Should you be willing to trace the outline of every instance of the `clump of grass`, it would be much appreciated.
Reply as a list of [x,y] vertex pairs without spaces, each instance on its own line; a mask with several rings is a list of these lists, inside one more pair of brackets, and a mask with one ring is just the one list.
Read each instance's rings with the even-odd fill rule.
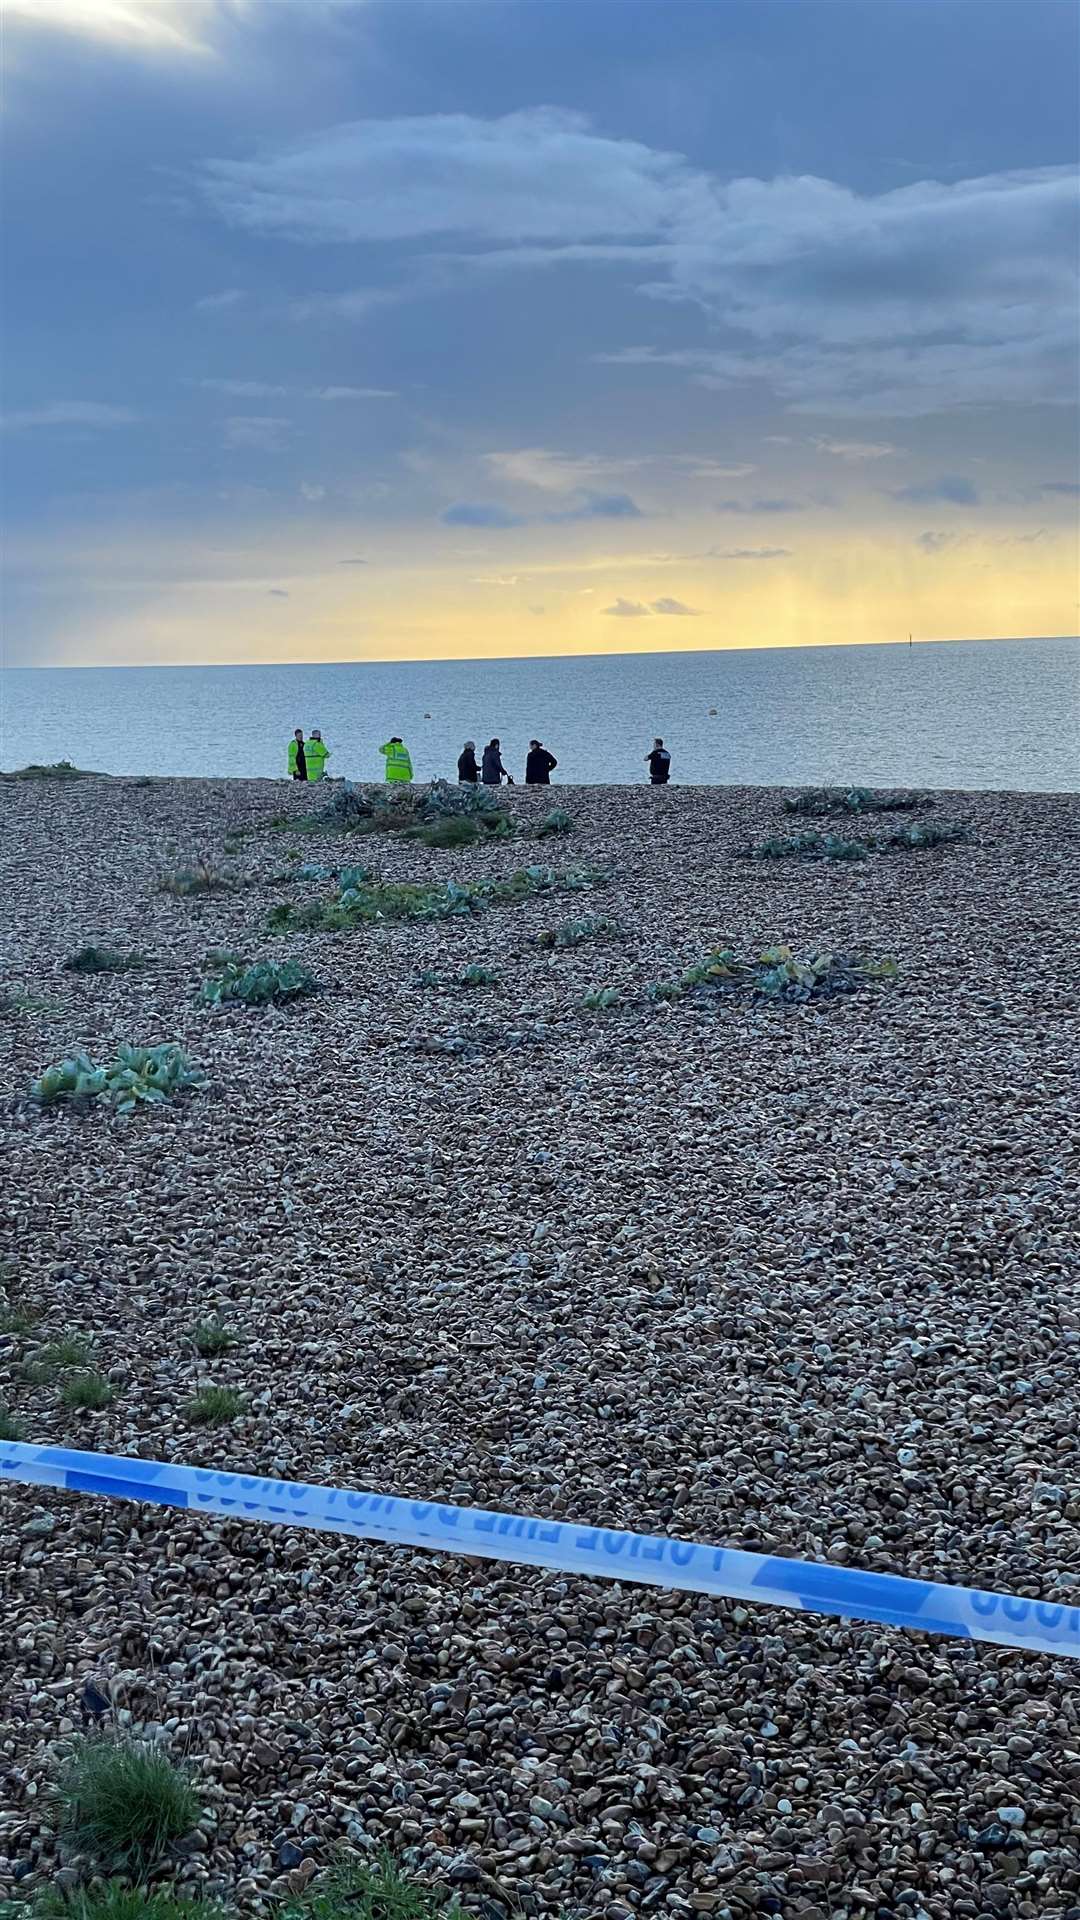
[[76,1367],[87,1367],[92,1359],[92,1344],[78,1335],[66,1335],[41,1347],[35,1356],[36,1362],[54,1376],[57,1372]]
[[536,829],[536,837],[541,838],[556,835],[566,835],[573,831],[574,823],[571,815],[564,809],[555,806],[543,816]]
[[40,997],[21,989],[0,989],[0,1016],[14,1017],[26,1014],[41,1013],[52,1013],[56,1011],[56,1003]]
[[445,1903],[402,1872],[389,1854],[383,1853],[372,1864],[357,1859],[343,1863],[282,1909],[281,1920],[433,1920]]
[[206,861],[198,861],[189,866],[163,874],[160,880],[160,890],[178,898],[187,898],[231,890],[235,885],[235,880]]
[[783,804],[785,813],[816,817],[840,814],[859,814],[917,810],[933,806],[933,800],[925,794],[879,791],[853,786],[846,788],[827,788],[807,790],[785,798]]
[[243,1412],[245,1404],[243,1397],[233,1389],[216,1386],[207,1386],[200,1389],[184,1406],[183,1413],[189,1424],[200,1426],[217,1426],[226,1424],[237,1418]]
[[29,1335],[35,1327],[39,1313],[25,1305],[12,1303],[0,1307],[0,1334],[18,1337]]
[[560,950],[574,948],[590,940],[617,940],[626,938],[626,929],[620,921],[607,915],[600,915],[567,921],[557,928],[542,931],[536,937],[535,944],[540,948]]
[[89,944],[80,948],[63,962],[63,970],[79,974],[118,973],[143,969],[150,964],[146,957],[136,952],[126,954],[116,950]]
[[31,763],[24,767],[0,774],[0,779],[16,781],[59,780],[68,780],[89,777],[101,777],[88,770],[79,768],[67,760],[49,764]]
[[196,1324],[191,1335],[192,1341],[198,1353],[204,1357],[213,1357],[229,1351],[239,1344],[239,1337],[224,1325],[219,1318],[215,1316]]
[[437,849],[455,849],[474,844],[484,836],[484,831],[474,818],[466,816],[449,816],[429,823],[420,825],[409,829],[410,837],[418,839],[428,846]]
[[261,961],[249,966],[238,960],[230,959],[221,972],[203,982],[200,998],[206,1004],[238,1003],[249,1006],[287,1003],[320,992],[320,984],[305,965],[295,959],[280,963]]
[[584,1011],[607,1011],[622,1004],[622,995],[617,987],[608,987],[588,990],[579,1002]]
[[202,1810],[190,1777],[158,1748],[128,1737],[99,1735],[78,1742],[62,1765],[56,1788],[58,1823],[63,1840],[71,1847],[112,1869],[145,1869],[195,1826]]
[[419,984],[424,987],[475,988],[498,985],[498,977],[495,972],[484,966],[475,963],[470,965],[457,975],[444,975],[435,970],[426,970],[420,975]]
[[791,837],[775,836],[765,840],[760,845],[745,848],[745,857],[757,859],[780,859],[797,858],[852,862],[867,859],[871,848],[867,842],[842,838],[836,835],[807,832]]
[[85,1053],[79,1053],[51,1067],[32,1085],[31,1095],[42,1107],[69,1099],[78,1105],[103,1104],[122,1114],[132,1114],[141,1105],[158,1104],[182,1091],[206,1085],[206,1076],[177,1043],[168,1043],[151,1048],[122,1045],[109,1067],[98,1067]]
[[472,882],[449,881],[445,885],[389,884],[371,880],[356,888],[343,889],[336,901],[309,903],[299,907],[283,904],[273,909],[267,923],[271,931],[302,930],[345,931],[363,923],[440,919],[482,912],[490,902],[516,902],[541,893],[584,890],[607,879],[607,872],[585,866],[560,870],[533,864],[504,879],[483,879]]
[[881,843],[888,850],[921,850],[966,839],[967,829],[960,824],[944,822],[940,823],[927,822],[898,829],[887,835]]
[[95,1886],[68,1890],[50,1889],[39,1895],[32,1905],[24,1904],[7,1915],[0,1904],[0,1920],[39,1920],[229,1920],[228,1911],[215,1902],[182,1895],[170,1888],[152,1890],[146,1886],[129,1884],[120,1880],[107,1880]]
[[4,1405],[0,1403],[0,1441],[17,1442],[24,1438],[24,1430]]
[[104,1376],[92,1371],[72,1374],[61,1390],[61,1403],[70,1410],[101,1411],[111,1405],[116,1396],[115,1390]]

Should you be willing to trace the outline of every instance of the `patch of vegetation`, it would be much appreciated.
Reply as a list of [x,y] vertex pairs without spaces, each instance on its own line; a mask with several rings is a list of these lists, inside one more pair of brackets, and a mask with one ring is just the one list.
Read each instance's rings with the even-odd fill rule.
[[56,1789],[58,1826],[66,1845],[114,1869],[145,1869],[196,1825],[202,1811],[192,1780],[158,1747],[122,1736],[98,1735],[77,1742],[61,1767]]
[[62,1404],[70,1410],[101,1411],[111,1405],[116,1396],[115,1390],[104,1376],[95,1372],[73,1373],[63,1387],[60,1395]]
[[24,1430],[4,1405],[0,1403],[0,1441],[17,1442],[24,1438]]
[[116,950],[89,944],[80,948],[63,962],[63,970],[79,974],[117,973],[145,969],[150,963],[146,957],[136,952],[126,954]]
[[18,1908],[12,1901],[12,1916],[6,1916],[0,1904],[1,1920],[51,1920],[228,1920],[227,1910],[211,1901],[182,1895],[170,1888],[151,1889],[143,1885],[133,1885],[121,1880],[107,1880],[97,1885],[66,1890],[50,1889]]
[[860,814],[918,810],[934,806],[934,801],[926,794],[869,790],[859,787],[806,790],[783,800],[784,811],[790,814],[818,817],[840,814]]
[[574,823],[571,815],[564,809],[555,806],[544,815],[536,829],[536,837],[540,838],[556,835],[566,835],[573,831]]
[[213,1357],[229,1351],[239,1344],[239,1337],[224,1325],[218,1317],[214,1316],[196,1324],[191,1335],[192,1341],[198,1353],[204,1357]]
[[62,780],[80,779],[87,777],[102,777],[91,770],[81,769],[67,760],[49,764],[31,763],[22,768],[0,774],[0,779],[13,781]]
[[200,997],[205,1004],[219,1005],[233,1003],[254,1006],[285,1003],[320,992],[322,987],[306,966],[293,958],[280,964],[264,960],[248,966],[241,961],[230,960],[221,972],[203,982]]
[[57,1372],[75,1367],[87,1367],[92,1359],[92,1344],[77,1335],[66,1335],[39,1348],[35,1356],[36,1363],[48,1371],[48,1377],[54,1377]]
[[26,1306],[12,1303],[0,1308],[0,1334],[18,1337],[31,1334],[37,1322],[38,1312]]
[[507,879],[483,879],[470,883],[448,882],[443,886],[369,881],[359,887],[344,889],[336,901],[311,903],[296,907],[284,903],[273,909],[267,923],[270,931],[302,930],[345,931],[365,923],[441,919],[481,912],[492,902],[516,902],[541,893],[584,890],[607,879],[607,872],[583,866],[561,870],[535,865],[520,869]]
[[956,823],[943,822],[939,823],[928,822],[894,830],[879,843],[888,850],[919,850],[967,839],[967,828]]
[[434,849],[455,849],[471,845],[486,837],[484,831],[475,818],[461,815],[444,817],[427,824],[422,824],[409,829],[409,838],[415,838]]
[[235,879],[225,874],[207,861],[200,861],[161,876],[160,890],[178,898],[187,898],[233,890],[236,884]]
[[140,1105],[157,1104],[184,1091],[206,1085],[206,1075],[175,1042],[151,1048],[122,1045],[110,1067],[99,1067],[83,1052],[50,1067],[32,1086],[32,1097],[44,1107],[69,1098],[78,1105],[103,1104],[122,1114],[134,1113]]
[[281,1920],[434,1920],[444,1902],[402,1873],[390,1855],[383,1853],[371,1864],[355,1858],[344,1862],[315,1883],[313,1887],[281,1909]]
[[545,930],[536,935],[535,943],[538,948],[557,950],[574,948],[590,940],[617,940],[626,938],[626,929],[619,920],[607,915],[598,915],[569,921],[554,929]]
[[755,962],[739,961],[731,949],[716,950],[675,979],[657,982],[645,988],[648,999],[673,1002],[702,989],[717,993],[740,993],[752,999],[800,1002],[853,992],[867,982],[892,980],[897,974],[896,962],[887,958],[875,961],[862,954],[838,954],[817,950],[804,959],[797,957],[787,944],[765,949]]
[[860,861],[869,857],[870,845],[864,841],[844,839],[835,835],[806,832],[792,837],[773,836],[756,846],[749,846],[744,851],[745,857],[757,859],[786,859],[790,858],[821,859],[836,861]]
[[457,975],[444,975],[435,970],[426,970],[419,976],[419,986],[424,987],[473,988],[498,985],[498,978],[493,970],[478,964],[472,964]]
[[200,1426],[218,1426],[226,1424],[240,1416],[246,1406],[242,1396],[233,1389],[216,1386],[204,1386],[186,1404],[182,1411],[189,1424]]
[[56,1012],[56,1003],[39,997],[20,989],[0,989],[0,1016],[13,1017],[27,1014],[40,1013],[50,1014]]
[[611,987],[588,990],[582,998],[580,1004],[583,1010],[592,1011],[606,1011],[622,1005],[622,996],[618,988]]

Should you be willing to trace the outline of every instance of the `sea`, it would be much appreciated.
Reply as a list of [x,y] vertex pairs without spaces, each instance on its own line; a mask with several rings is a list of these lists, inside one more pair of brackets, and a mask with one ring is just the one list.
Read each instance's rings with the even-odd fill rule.
[[453,776],[462,742],[500,737],[505,765],[521,779],[530,737],[540,738],[557,757],[556,783],[635,783],[646,779],[645,756],[659,735],[670,750],[673,782],[688,784],[851,784],[932,788],[1062,791],[1080,787],[1080,641],[1074,638],[1023,639],[460,661],[98,668],[7,668],[0,678],[0,766],[65,761],[109,773],[284,778],[288,741],[295,728],[320,728],[331,750],[328,773],[366,781],[382,777],[378,744],[396,733],[409,745],[416,779]]

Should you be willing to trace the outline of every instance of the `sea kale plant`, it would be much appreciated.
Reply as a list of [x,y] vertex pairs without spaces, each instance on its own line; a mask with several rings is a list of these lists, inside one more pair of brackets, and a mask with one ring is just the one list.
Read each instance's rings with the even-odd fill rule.
[[814,817],[824,817],[840,814],[858,814],[919,810],[934,806],[933,800],[926,794],[871,790],[854,786],[847,788],[827,788],[807,790],[785,798],[783,804],[786,813]]
[[498,985],[498,978],[494,971],[482,965],[473,963],[457,975],[442,974],[435,970],[425,970],[419,977],[420,987],[455,988],[476,988]]
[[320,984],[302,962],[290,959],[280,963],[265,960],[249,965],[237,960],[228,961],[221,972],[203,982],[200,997],[204,1004],[219,1005],[237,1003],[253,1007],[285,1003],[320,992]]
[[822,834],[810,831],[792,837],[772,836],[757,846],[750,846],[745,849],[745,857],[756,859],[803,859],[853,862],[868,859],[870,847],[866,841],[845,839],[832,834]]
[[622,1005],[622,995],[616,986],[588,990],[583,996],[580,1003],[583,1010],[590,1011],[607,1011]]
[[206,1085],[206,1075],[175,1042],[150,1048],[122,1045],[109,1067],[98,1066],[84,1053],[76,1054],[51,1067],[32,1085],[32,1097],[44,1107],[69,1099],[79,1105],[103,1104],[122,1114],[132,1114],[141,1106],[161,1103],[183,1091]]
[[536,946],[544,949],[555,950],[572,949],[590,940],[605,941],[626,939],[626,929],[618,919],[605,914],[566,921],[556,928],[543,930],[535,938]]
[[124,953],[113,949],[87,944],[80,948],[63,963],[63,970],[79,974],[119,973],[144,969],[151,963],[138,952]]
[[554,807],[543,816],[536,829],[536,837],[540,838],[572,833],[574,824],[572,816],[564,808]]
[[967,839],[967,830],[962,824],[945,822],[925,822],[898,829],[890,833],[877,843],[887,850],[920,850]]
[[583,866],[560,869],[531,864],[506,878],[484,878],[469,882],[447,881],[443,886],[408,883],[384,883],[372,879],[357,887],[342,888],[335,900],[309,903],[298,907],[282,904],[272,910],[268,923],[270,930],[347,931],[364,924],[416,920],[437,920],[480,913],[491,903],[514,903],[542,893],[583,891],[608,879],[605,871]]
[[867,982],[893,980],[897,974],[896,962],[889,958],[874,960],[862,954],[840,954],[817,950],[800,959],[787,944],[766,948],[755,961],[740,961],[730,948],[714,951],[673,979],[657,982],[646,988],[647,997],[657,1001],[676,1001],[694,993],[741,995],[754,1000],[802,1002],[853,992]]

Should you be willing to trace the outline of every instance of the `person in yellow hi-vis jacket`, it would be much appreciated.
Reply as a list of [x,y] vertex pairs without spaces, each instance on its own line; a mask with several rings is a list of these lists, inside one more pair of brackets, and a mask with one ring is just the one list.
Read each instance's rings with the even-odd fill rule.
[[317,782],[324,778],[326,761],[331,753],[323,740],[319,729],[313,729],[306,743],[305,753],[306,763],[306,777],[308,782]]
[[385,758],[385,777],[388,782],[411,782],[413,771],[411,758],[408,750],[399,736],[392,736],[390,740],[378,749]]

